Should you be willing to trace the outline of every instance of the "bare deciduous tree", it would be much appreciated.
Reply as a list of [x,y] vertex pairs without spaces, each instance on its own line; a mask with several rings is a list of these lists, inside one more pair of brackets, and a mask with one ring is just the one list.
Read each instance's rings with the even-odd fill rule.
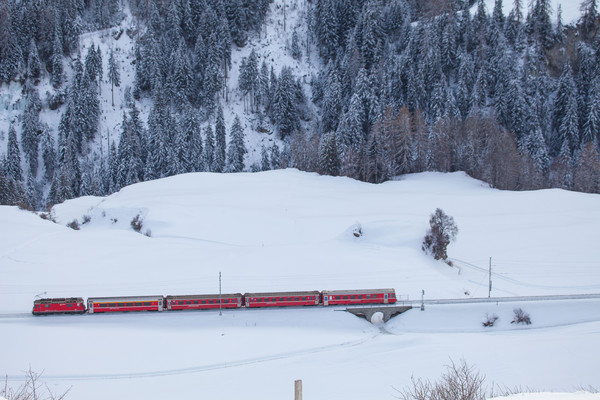
[[453,217],[447,215],[439,208],[430,216],[430,229],[428,230],[423,242],[422,247],[423,251],[432,255],[437,260],[441,259],[447,262],[447,247],[451,242],[455,240],[458,233],[458,228],[455,223]]
[[0,396],[8,400],[64,400],[69,392],[70,388],[61,394],[56,394],[45,384],[40,383],[40,377],[44,374],[35,372],[30,368],[25,373],[25,382],[17,388],[9,387],[8,382],[8,377],[6,377],[4,386],[0,391]]
[[481,374],[463,360],[458,365],[451,361],[451,365],[446,366],[446,371],[437,382],[433,382],[426,380],[411,378],[412,386],[401,391],[397,397],[402,400],[485,400],[487,397],[487,391],[484,385],[485,376]]

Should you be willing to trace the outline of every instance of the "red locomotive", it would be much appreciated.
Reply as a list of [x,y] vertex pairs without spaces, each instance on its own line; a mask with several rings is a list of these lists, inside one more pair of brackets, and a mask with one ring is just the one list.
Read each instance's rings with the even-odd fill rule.
[[39,299],[34,301],[34,306],[32,312],[35,315],[60,314],[81,314],[86,312],[85,304],[83,298],[54,298],[52,299]]
[[198,310],[226,308],[252,308],[314,306],[392,304],[397,301],[394,289],[369,289],[365,290],[352,290],[277,292],[236,294],[216,294],[168,296],[138,296],[116,297],[88,298],[87,307],[83,298],[61,298],[34,300],[33,315],[87,313],[91,314],[100,313],[152,311]]

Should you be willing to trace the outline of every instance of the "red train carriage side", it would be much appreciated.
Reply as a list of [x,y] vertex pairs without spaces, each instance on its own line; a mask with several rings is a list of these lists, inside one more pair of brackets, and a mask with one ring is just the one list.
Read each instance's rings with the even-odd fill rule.
[[396,297],[394,289],[369,289],[365,290],[342,290],[322,291],[322,303],[324,306],[333,305],[344,305],[391,304],[396,302]]
[[161,296],[131,296],[127,297],[115,297],[93,298],[88,298],[88,311],[90,314],[97,313],[125,312],[148,311],[164,311],[164,298]]
[[166,308],[168,311],[177,310],[191,310],[208,309],[231,308],[241,308],[243,305],[243,298],[242,294],[239,293],[235,294],[222,294],[220,297],[219,294],[205,295],[190,295],[172,296],[170,295],[165,298],[166,302]]
[[33,315],[46,315],[63,313],[64,314],[78,314],[85,313],[86,310],[83,298],[49,298],[45,299],[41,299],[35,300],[32,312]]
[[316,291],[302,291],[298,292],[283,292],[261,293],[248,293],[244,294],[245,306],[249,308],[268,307],[297,306],[312,306],[319,305],[320,301],[320,292]]

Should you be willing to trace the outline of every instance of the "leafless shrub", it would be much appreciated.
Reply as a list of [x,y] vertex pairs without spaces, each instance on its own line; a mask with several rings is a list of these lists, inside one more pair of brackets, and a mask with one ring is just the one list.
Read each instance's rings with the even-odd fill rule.
[[487,395],[487,391],[484,385],[485,376],[482,375],[472,367],[468,366],[463,359],[458,365],[451,361],[451,365],[446,366],[446,371],[437,382],[433,382],[426,380],[411,378],[412,386],[402,391],[396,397],[402,400],[485,400]]
[[18,202],[17,205],[17,207],[21,210],[33,212],[36,210],[28,204],[27,204],[23,202]]
[[152,237],[152,231],[149,229],[147,229],[144,234],[146,235],[144,236],[151,237]]
[[529,325],[531,324],[531,320],[529,314],[524,311],[520,308],[517,308],[513,310],[514,314],[513,321],[512,319],[511,324],[515,323],[518,324],[524,324]]
[[74,230],[79,230],[80,228],[79,222],[75,219],[74,220],[67,224],[67,228],[68,227]]
[[130,223],[132,228],[137,232],[141,232],[141,230],[143,226],[143,220],[139,214],[132,219],[131,223]]
[[490,327],[494,326],[495,322],[498,320],[498,316],[496,314],[492,314],[490,315],[486,313],[485,319],[482,323],[483,326],[486,327]]
[[42,385],[39,381],[43,373],[38,373],[29,368],[29,370],[25,372],[25,382],[20,386],[15,388],[8,385],[8,377],[6,377],[4,386],[0,391],[0,396],[8,400],[64,400],[70,390],[70,388],[61,394],[55,394],[46,384]]
[[86,214],[82,218],[82,224],[86,224],[90,222],[91,220],[91,216],[90,216]]
[[44,219],[45,220],[51,220],[51,218],[49,214],[50,213],[46,213],[44,212],[39,214],[40,218]]

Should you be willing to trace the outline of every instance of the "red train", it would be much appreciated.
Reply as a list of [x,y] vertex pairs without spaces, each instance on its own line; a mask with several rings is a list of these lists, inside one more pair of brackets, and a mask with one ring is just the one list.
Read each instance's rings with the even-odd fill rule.
[[88,298],[87,305],[83,298],[59,298],[34,300],[33,315],[99,313],[154,311],[201,310],[211,309],[281,307],[308,306],[391,304],[396,302],[396,297],[394,289],[367,289],[361,290],[311,291],[232,294],[224,294],[165,296],[137,296]]

